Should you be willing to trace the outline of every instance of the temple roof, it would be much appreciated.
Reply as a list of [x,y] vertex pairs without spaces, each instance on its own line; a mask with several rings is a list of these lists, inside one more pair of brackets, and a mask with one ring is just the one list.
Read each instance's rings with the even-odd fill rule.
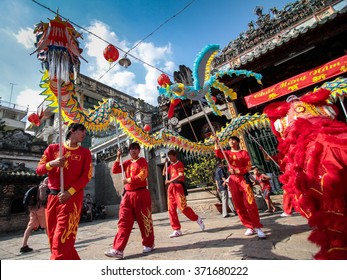
[[249,28],[246,32],[242,32],[238,38],[230,42],[222,51],[221,55],[217,56],[214,61],[214,66],[220,70],[232,68],[238,68],[271,51],[286,44],[292,40],[304,35],[310,31],[333,20],[341,14],[347,13],[347,6],[345,1],[306,1],[302,0],[287,4],[280,12],[275,8],[271,9],[272,15],[268,14],[263,15],[262,11],[258,11],[258,19],[256,22],[257,28],[253,22],[248,23]]
[[13,129],[15,130],[0,131],[0,179],[3,180],[13,180],[21,179],[19,180],[30,179],[42,179],[44,176],[38,176],[35,169],[33,168],[26,167],[27,158],[37,158],[37,163],[47,146],[47,143],[25,132],[21,129]]

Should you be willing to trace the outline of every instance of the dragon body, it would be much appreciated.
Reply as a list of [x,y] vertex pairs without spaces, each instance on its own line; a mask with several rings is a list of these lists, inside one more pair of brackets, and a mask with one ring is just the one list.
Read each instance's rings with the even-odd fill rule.
[[[172,130],[164,129],[152,134],[145,132],[136,122],[128,111],[116,100],[111,98],[102,100],[92,109],[83,109],[78,100],[78,95],[75,90],[74,79],[79,68],[82,50],[79,48],[78,39],[82,37],[69,22],[63,21],[58,17],[48,23],[39,22],[34,31],[37,36],[36,51],[45,69],[39,86],[44,89],[42,94],[49,102],[49,106],[58,110],[58,82],[61,87],[61,102],[62,116],[67,123],[77,122],[82,124],[90,131],[104,131],[108,129],[111,123],[115,121],[120,127],[132,140],[137,141],[149,149],[156,147],[168,147],[196,154],[209,154],[214,152],[214,142],[211,137],[202,142],[194,142],[187,139]],[[255,77],[260,82],[261,76],[250,71],[240,70],[230,70],[218,72],[210,76],[210,65],[220,46],[215,45],[209,45],[199,54],[195,62],[194,79],[190,80],[190,85],[180,83],[159,90],[177,98],[199,100],[205,98],[207,102],[211,101],[210,91],[212,87],[218,88],[228,96],[233,96],[234,92],[218,81],[218,77],[225,75],[242,75]],[[226,126],[216,133],[222,146],[226,146],[230,135],[240,134],[246,130],[268,126],[270,121],[265,114],[255,114],[235,117]],[[345,87],[346,80],[327,86],[335,90],[340,87]],[[182,94],[175,95],[175,91]]]
[[[222,83],[218,78],[225,76],[223,75],[234,76],[244,76],[256,78],[257,82],[261,84],[262,75],[246,70],[237,70],[231,69],[223,71],[218,71],[212,75],[211,72],[211,63],[219,51],[219,45],[207,45],[198,55],[195,61],[193,73],[191,75],[191,71],[185,71],[186,76],[181,76],[174,72],[175,83],[170,85],[166,84],[159,88],[159,94],[162,95],[171,100],[176,99],[198,101],[206,103],[209,105],[215,115],[222,115],[222,112],[218,108],[212,97],[212,93],[211,92],[213,88],[217,89],[223,93],[225,97],[233,100],[237,98],[236,92]],[[180,68],[184,68],[181,65]]]

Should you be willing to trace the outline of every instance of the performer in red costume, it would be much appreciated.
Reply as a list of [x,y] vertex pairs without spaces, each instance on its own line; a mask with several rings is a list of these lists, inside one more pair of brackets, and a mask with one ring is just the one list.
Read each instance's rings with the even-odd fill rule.
[[263,225],[260,222],[258,209],[250,183],[245,180],[251,167],[251,163],[249,155],[247,151],[240,149],[240,139],[235,136],[230,136],[229,143],[231,150],[221,151],[218,144],[218,138],[215,136],[215,155],[223,160],[225,154],[229,170],[228,186],[232,196],[235,208],[239,218],[242,223],[247,229],[245,233],[246,236],[257,234],[259,238],[266,238],[265,233],[260,229]]
[[[86,185],[92,176],[92,165],[91,154],[89,149],[79,146],[78,143],[82,142],[86,134],[86,129],[82,124],[72,123],[68,129],[62,153],[63,157],[59,158],[59,144],[52,144],[47,147],[40,161],[36,170],[37,174],[41,176],[48,173],[48,186],[50,190],[50,194],[48,197],[46,212],[47,230],[51,251],[51,255],[50,259],[71,260],[79,260],[80,258],[74,246],[77,233],[84,194],[83,191]],[[60,168],[63,168],[64,188],[64,192],[60,192]]]
[[308,219],[308,223],[313,229],[308,239],[316,244],[321,248],[315,256],[316,259],[347,259],[347,189],[345,179],[347,172],[347,125],[336,120],[336,108],[326,103],[331,92],[323,88],[315,92],[306,94],[300,98],[292,97],[286,102],[276,102],[269,105],[264,109],[270,120],[272,128],[279,141],[278,150],[282,158],[284,173],[280,178],[284,190],[293,196],[295,210]]
[[192,221],[196,221],[200,227],[202,231],[205,229],[205,226],[202,219],[196,214],[192,208],[188,206],[183,186],[184,182],[184,166],[182,162],[177,159],[177,153],[175,150],[171,150],[167,153],[171,163],[168,168],[164,167],[163,172],[163,176],[169,175],[165,183],[168,187],[167,193],[168,201],[168,209],[171,227],[175,231],[168,237],[172,238],[182,236],[181,227],[178,216],[177,211],[177,206],[185,216]]
[[[123,258],[123,252],[127,244],[135,219],[141,232],[143,249],[143,253],[148,253],[154,250],[154,233],[152,215],[152,209],[150,193],[147,187],[148,167],[147,161],[143,157],[139,157],[140,151],[140,145],[137,143],[131,143],[129,148],[131,159],[127,160],[123,163],[123,169],[125,173],[125,177],[123,177],[123,181],[125,193],[121,202],[119,212],[118,231],[114,239],[113,247],[105,252],[105,256],[121,259]],[[117,154],[117,158],[112,169],[112,173],[116,174],[122,172],[122,168],[120,164],[121,151],[119,150]]]

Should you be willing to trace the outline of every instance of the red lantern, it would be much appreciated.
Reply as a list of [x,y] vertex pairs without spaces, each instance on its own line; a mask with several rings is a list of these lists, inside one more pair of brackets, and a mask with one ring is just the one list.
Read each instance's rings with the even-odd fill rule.
[[35,113],[33,113],[28,116],[28,121],[32,122],[30,123],[33,124],[37,126],[40,126],[40,120],[39,116]]
[[119,53],[116,47],[110,44],[104,49],[103,53],[104,57],[108,62],[112,63],[116,61],[119,57]]
[[165,86],[171,84],[170,78],[165,74],[161,74],[158,78],[157,81],[160,86]]
[[217,98],[214,96],[212,96],[212,99],[215,104],[217,102]]
[[151,130],[151,126],[147,124],[144,126],[144,131],[149,132]]

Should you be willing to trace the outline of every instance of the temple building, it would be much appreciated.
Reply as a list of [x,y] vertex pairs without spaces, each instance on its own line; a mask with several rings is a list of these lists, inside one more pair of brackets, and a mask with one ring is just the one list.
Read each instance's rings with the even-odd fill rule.
[[[283,101],[293,94],[300,96],[310,91],[326,82],[335,80],[339,76],[346,77],[347,47],[347,0],[337,1],[300,0],[286,5],[281,9],[274,7],[267,12],[260,6],[254,8],[255,20],[248,23],[248,29],[241,32],[237,38],[231,40],[215,58],[212,63],[214,72],[231,69],[240,70],[249,70],[262,74],[262,84],[258,84],[255,79],[244,77],[231,77],[227,75],[218,78],[223,84],[237,92],[237,100],[225,100],[221,91],[213,89],[212,94],[216,99],[218,106],[226,106],[222,117],[214,116],[207,106],[205,110],[215,128],[223,127],[231,119],[239,115],[262,113],[264,107],[274,101]],[[184,101],[184,109],[176,105],[174,120],[165,118],[165,112],[168,108],[170,102],[164,98],[159,101],[159,108],[162,109],[165,121],[182,135],[193,141],[201,140],[210,134],[203,134],[208,127],[207,121],[201,113],[201,109],[196,101]],[[260,130],[254,130],[244,133],[241,137],[245,147],[250,153],[253,163],[273,176],[275,184],[272,189],[280,190],[277,179],[279,173],[278,166],[271,161],[266,161],[261,151],[260,146],[271,155],[277,155],[277,141],[269,126]],[[335,102],[340,112],[339,118],[344,121],[347,119],[345,106],[347,101],[341,97]],[[191,133],[191,126],[196,130],[196,136]]]

